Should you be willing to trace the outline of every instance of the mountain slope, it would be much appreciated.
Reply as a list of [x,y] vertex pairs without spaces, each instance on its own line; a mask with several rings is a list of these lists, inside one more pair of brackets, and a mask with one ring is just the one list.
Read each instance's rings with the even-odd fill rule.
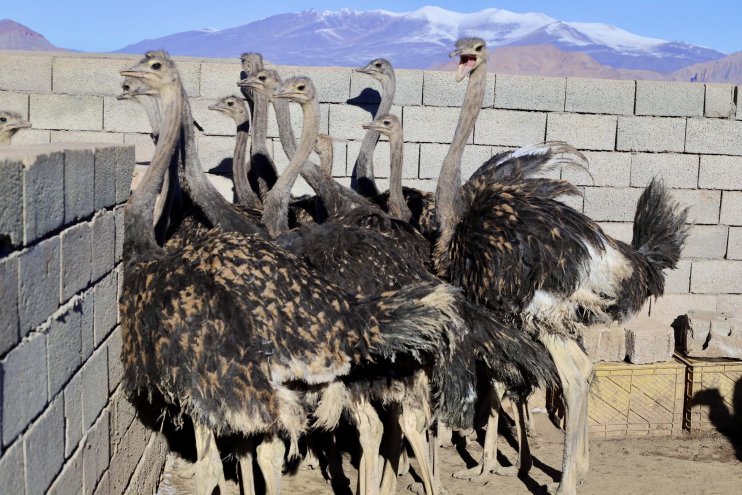
[[685,81],[695,80],[699,82],[731,83],[738,84],[742,84],[742,50],[720,59],[709,62],[691,65],[673,73],[674,80]]
[[0,22],[0,50],[21,50],[44,51],[62,51],[63,49],[57,47],[52,44],[41,34],[21,24],[9,19],[2,19]]

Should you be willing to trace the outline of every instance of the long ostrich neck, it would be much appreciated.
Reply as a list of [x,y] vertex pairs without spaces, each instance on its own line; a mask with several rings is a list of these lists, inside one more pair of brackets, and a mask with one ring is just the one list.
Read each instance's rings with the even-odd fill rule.
[[9,131],[3,131],[5,132],[0,132],[0,145],[10,145],[11,143],[12,133]]
[[263,222],[267,228],[270,235],[276,236],[288,231],[288,209],[290,198],[290,191],[313,148],[314,143],[319,132],[319,107],[315,98],[310,101],[302,104],[303,116],[303,123],[300,143],[286,170],[281,175],[266,198],[263,216]]
[[403,158],[403,137],[401,129],[389,135],[390,143],[390,167],[391,171],[390,175],[389,194],[389,212],[393,217],[407,222],[412,218],[412,214],[404,198],[402,186]]
[[262,153],[267,155],[267,136],[268,114],[268,100],[266,96],[257,91],[253,91],[254,110],[253,117],[253,139],[252,143],[253,153]]
[[246,118],[236,121],[237,126],[236,139],[233,157],[233,177],[236,196],[236,202],[254,208],[260,208],[260,200],[251,187],[248,178],[250,170],[250,163],[247,159],[247,149],[249,137],[250,125],[249,113]]
[[274,99],[273,102],[279,132],[279,136],[283,150],[289,159],[293,158],[296,151],[296,142],[291,121],[289,106],[289,101],[282,99]]
[[[375,183],[375,179],[373,165],[373,154],[378,142],[380,135],[378,131],[372,129],[368,129],[362,142],[359,153],[355,163],[352,180],[351,187],[362,195],[367,197],[377,195],[379,192]],[[394,100],[396,85],[396,79],[393,73],[390,77],[386,77],[381,80],[382,88],[382,97],[377,111],[373,117],[389,113]]]
[[486,83],[486,61],[482,61],[480,65],[470,73],[466,94],[452,142],[443,162],[437,184],[436,195],[436,210],[442,234],[453,230],[463,214],[463,204],[460,169],[462,156],[468,139],[472,131],[482,105]]
[[151,126],[153,136],[158,136],[162,125],[162,119],[160,107],[160,102],[159,98],[147,95],[139,95],[137,100],[144,108]]
[[178,84],[165,86],[160,92],[163,115],[163,119],[158,142],[149,167],[142,181],[129,200],[125,208],[125,221],[124,252],[129,261],[137,261],[143,259],[150,259],[162,252],[156,241],[153,226],[155,205],[158,195],[162,188],[165,174],[170,166],[172,158],[180,141],[181,133],[181,120],[183,112],[184,99]]

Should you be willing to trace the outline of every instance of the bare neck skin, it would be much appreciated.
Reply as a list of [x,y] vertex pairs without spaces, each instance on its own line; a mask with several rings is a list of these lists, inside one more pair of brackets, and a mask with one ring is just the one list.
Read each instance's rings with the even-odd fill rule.
[[[379,194],[375,181],[373,165],[373,154],[378,142],[380,135],[378,131],[369,129],[366,133],[362,142],[358,156],[356,160],[351,181],[351,188],[365,197],[370,197]],[[393,74],[389,77],[384,77],[380,79],[382,87],[382,97],[377,111],[374,116],[375,117],[389,113],[394,100],[396,85],[396,79]]]
[[165,174],[170,166],[172,158],[180,141],[181,133],[181,120],[183,112],[184,98],[177,83],[163,87],[160,91],[161,107],[163,120],[159,140],[149,167],[141,183],[128,201],[125,210],[125,225],[124,252],[130,261],[138,261],[155,258],[163,252],[155,240],[155,233],[153,228],[155,204],[159,193],[162,189]]
[[404,198],[402,184],[403,160],[403,136],[401,128],[396,132],[389,134],[390,146],[390,166],[389,213],[395,218],[407,222],[411,220],[412,214]]
[[247,159],[247,150],[249,137],[250,125],[249,106],[247,116],[241,119],[234,119],[237,126],[235,146],[233,156],[233,178],[236,197],[236,202],[252,208],[260,208],[261,204],[259,197],[253,190],[249,183],[250,163]]
[[13,133],[9,131],[3,131],[5,132],[0,132],[0,145],[6,146],[11,144],[11,140],[13,135]]
[[274,163],[268,151],[267,138],[268,112],[268,106],[269,102],[267,97],[258,91],[253,91],[253,111],[251,157],[251,167],[252,173],[256,176],[259,190],[263,195],[272,188],[278,174]]
[[263,215],[263,222],[267,228],[270,235],[275,237],[289,230],[288,221],[288,210],[290,198],[290,191],[312,150],[319,131],[319,106],[315,98],[308,102],[302,103],[303,121],[301,140],[287,168],[281,175],[266,198]]
[[442,238],[451,233],[463,214],[463,201],[461,187],[461,176],[460,172],[461,160],[467,141],[472,131],[483,101],[486,82],[486,59],[470,73],[466,94],[453,139],[442,165],[436,189],[436,211],[440,225]]

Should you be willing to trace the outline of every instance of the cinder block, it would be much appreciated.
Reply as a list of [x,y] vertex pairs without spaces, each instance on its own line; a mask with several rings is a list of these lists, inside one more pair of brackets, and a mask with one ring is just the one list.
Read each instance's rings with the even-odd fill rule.
[[3,395],[2,400],[2,433],[3,445],[7,447],[28,425],[43,410],[47,403],[47,384],[46,339],[45,335],[39,333],[24,341],[7,354],[4,361],[0,362]]
[[691,281],[691,292],[698,294],[710,294],[725,293],[738,294],[742,293],[742,262],[738,261],[724,260],[702,260],[693,262]]
[[698,311],[690,310],[686,316],[681,332],[682,346],[687,356],[709,358],[723,358],[742,359],[742,318],[719,312]]
[[686,120],[677,118],[643,117],[635,117],[623,116],[618,118],[616,149],[622,151],[680,152],[685,151],[685,136]]
[[[474,143],[478,144],[508,146],[521,146],[543,142],[546,134],[546,114],[537,112],[527,112],[491,109],[485,109],[480,112],[474,131]],[[458,109],[451,109],[451,115],[444,117],[446,123],[450,124],[451,131],[442,135],[447,136],[443,142],[450,142],[457,122],[458,114]],[[426,116],[429,119],[441,119],[440,115],[434,112],[435,115]],[[409,109],[405,109],[405,124],[406,126]]]
[[495,84],[495,97],[494,104],[495,108],[560,112],[564,111],[565,105],[565,98],[566,78],[560,77],[549,77],[497,74]]
[[724,191],[723,198],[721,204],[721,210],[719,223],[727,225],[742,225],[742,192],[736,191]]
[[110,420],[111,434],[111,449],[114,455],[119,449],[119,444],[125,435],[137,414],[137,412],[127,398],[123,389],[119,389],[111,398],[111,416]]
[[234,149],[234,138],[221,136],[197,136],[196,140],[201,166],[204,171],[221,170],[230,166],[232,162]]
[[722,225],[694,225],[691,229],[682,254],[684,258],[723,259],[727,249],[728,231],[729,227]]
[[600,222],[599,225],[605,234],[617,240],[630,244],[633,237],[633,222]]
[[718,294],[717,297],[717,311],[734,314],[738,315],[740,310],[742,307],[742,294]]
[[[405,143],[403,150],[403,168],[402,175],[403,179],[408,178],[418,178],[418,165],[420,157],[420,145],[416,143]],[[374,171],[375,177],[382,178],[388,178],[390,175],[390,155],[388,142],[379,142],[374,150],[373,161]],[[361,143],[358,141],[348,142],[348,151],[351,157],[358,157]],[[351,171],[355,162],[355,158],[353,158],[349,166]]]
[[49,397],[53,398],[59,393],[81,364],[81,333],[82,313],[79,305],[74,304],[63,314],[55,318],[51,323],[47,339],[47,345],[49,381]]
[[624,361],[626,354],[626,336],[624,327],[616,325],[611,326],[594,326],[586,327],[583,333],[583,344],[587,354],[593,362],[619,362]]
[[[439,174],[443,159],[449,148],[449,144],[441,144],[431,143],[421,145],[419,175],[420,179],[437,179]],[[461,173],[463,181],[467,180],[480,166],[492,156],[492,148],[488,146],[467,145],[464,150],[461,162]]]
[[548,116],[546,140],[564,141],[580,149],[597,150],[611,150],[615,149],[617,117],[613,116],[574,114],[564,114],[550,113]]
[[565,108],[566,112],[607,114],[616,115],[632,115],[634,111],[636,81],[626,81],[595,79],[567,78]]
[[154,153],[155,146],[150,135],[146,134],[126,133],[128,134],[124,134],[124,144],[135,146],[135,159],[136,163],[149,162]]
[[737,107],[734,96],[736,86],[728,84],[719,84],[705,83],[705,103],[704,116],[711,118],[722,118],[733,119],[737,111]]
[[0,295],[0,312],[3,316],[0,320],[0,355],[4,354],[14,346],[19,340],[18,286],[19,285],[18,264],[18,256],[10,256],[0,260]]
[[106,211],[97,213],[92,222],[92,265],[91,280],[96,281],[111,271],[114,267],[115,251],[115,217],[113,211]]
[[730,155],[742,155],[742,121],[719,119],[688,119],[685,151],[689,153],[696,153]]
[[[454,73],[449,71],[425,71],[423,75],[423,105],[431,107],[460,107],[463,105],[468,80],[458,82],[455,80]],[[489,108],[494,104],[496,77],[494,74],[488,74],[482,106],[482,108]]]
[[71,495],[69,494],[79,495],[82,493],[83,465],[83,452],[80,448],[71,459],[70,458],[64,466],[61,472],[50,488],[48,494],[51,495]]
[[110,492],[110,480],[109,471],[106,471],[102,476],[94,492],[94,495],[109,495],[113,492]]
[[642,190],[637,188],[628,188],[586,187],[584,197],[584,213],[594,220],[599,221],[613,221],[624,222],[633,221],[637,202]]
[[107,95],[104,99],[104,112],[103,127],[106,131],[113,132],[131,132],[150,133],[152,130],[147,114],[142,106],[130,101],[122,100],[118,100],[114,97]]
[[115,96],[122,92],[123,77],[119,74],[120,70],[131,67],[136,64],[136,58],[124,59],[113,59],[98,57],[56,57],[53,64],[53,92],[66,94],[103,95]]
[[437,180],[427,179],[410,179],[403,182],[406,187],[414,188],[424,192],[434,192],[437,184]]
[[30,115],[34,127],[42,129],[85,130],[101,130],[103,121],[103,97],[85,95],[33,94],[30,97]]
[[133,146],[123,146],[117,148],[116,171],[116,203],[122,203],[126,201],[130,194],[130,185],[135,163],[135,150]]
[[671,194],[678,203],[689,208],[688,219],[688,223],[693,224],[709,224],[714,225],[719,223],[719,211],[721,200],[721,191],[702,190],[672,189]]
[[[422,105],[423,83],[423,71],[417,70],[402,69],[395,71],[396,87],[394,100],[393,104],[406,106],[409,105]],[[368,75],[352,72],[351,76],[350,99],[362,103],[370,104],[379,102],[381,95],[381,84]]]
[[636,115],[672,116],[683,117],[703,117],[704,105],[704,85],[661,81],[641,81],[636,81],[636,104],[635,111]]
[[636,153],[631,155],[631,187],[646,187],[654,177],[663,180],[665,186],[673,188],[688,188],[692,189],[697,188],[699,163],[699,157],[695,155],[659,153]]
[[111,334],[107,341],[108,363],[109,368],[108,373],[108,381],[109,393],[113,393],[116,388],[120,383],[124,374],[123,364],[121,359],[122,343],[121,327],[117,327]]
[[562,179],[570,182],[576,185],[599,186],[622,187],[629,187],[630,183],[631,165],[632,156],[628,153],[604,152],[584,152],[588,162],[588,170],[576,167],[564,167],[562,171]]
[[150,441],[145,449],[140,462],[134,472],[128,488],[124,495],[135,495],[141,493],[147,493],[151,492],[157,488],[159,479],[157,474],[157,470],[148,469],[147,466],[162,466],[165,462],[168,449],[163,436],[155,434],[150,437]]
[[82,295],[80,302],[80,307],[82,315],[81,328],[82,350],[82,358],[84,362],[90,357],[94,348],[94,290],[92,287]]
[[9,52],[3,52],[0,56],[0,66],[4,68],[0,73],[0,88],[5,90],[31,92],[50,92],[52,85],[52,57],[48,55],[38,55],[27,52],[16,54]]
[[[179,57],[175,61],[180,77],[181,82],[186,92],[189,97],[195,97],[199,96],[201,85],[201,75],[202,71],[201,66],[201,62],[196,60],[189,60]],[[234,82],[236,87],[236,79]]]
[[0,238],[3,244],[7,243],[18,246],[22,244],[23,240],[23,163],[17,159],[8,157],[7,159],[0,158]]
[[[195,98],[190,100],[190,104],[193,117],[202,129],[204,134],[209,135],[235,136],[236,132],[236,123],[232,118],[221,112],[213,110],[209,110],[208,106],[213,105],[217,99],[205,99]],[[230,93],[223,94],[222,97],[232,95],[238,96],[240,99],[244,99],[235,85],[235,89]]]
[[107,275],[95,286],[94,307],[94,344],[96,348],[103,342],[110,332],[115,326],[117,321],[118,301],[117,295],[118,285],[117,272],[114,270]]
[[645,364],[669,361],[672,357],[675,347],[674,329],[670,326],[650,319],[635,319],[627,324],[626,333],[626,351],[629,362],[633,364]]
[[581,188],[577,188],[581,190],[581,195],[575,196],[567,196],[563,195],[554,199],[574,209],[579,212],[584,212],[584,187]]
[[729,237],[727,254],[727,258],[733,260],[742,260],[742,228],[738,227],[730,227],[729,232]]
[[742,189],[742,157],[722,156],[711,156],[703,155],[700,159],[700,169],[698,181],[698,186],[701,188],[731,190],[738,190]]
[[57,143],[85,143],[108,144],[123,144],[123,135],[119,133],[99,131],[76,131],[54,130],[50,132],[50,142]]
[[121,261],[123,256],[124,230],[124,206],[120,206],[114,209],[115,235],[115,253],[114,262],[117,263]]
[[[291,126],[298,144],[301,135],[303,119],[303,114],[300,106],[296,105],[289,105],[289,111]],[[329,126],[329,114],[330,108],[336,109],[341,108],[357,108],[350,105],[342,105],[320,104],[320,124],[319,133],[328,134]],[[271,104],[268,111],[267,137],[272,138],[280,137],[279,131],[274,108]],[[401,110],[397,107],[392,107],[391,112],[401,116]],[[331,134],[334,139],[341,139],[340,135]],[[370,122],[373,118],[369,117],[361,123]],[[333,119],[341,117],[334,112]],[[371,110],[367,107],[362,107],[368,111],[370,116]],[[283,149],[279,145],[275,150]],[[377,107],[373,107],[374,112]],[[359,123],[359,129],[361,124]]]
[[83,458],[83,466],[84,494],[87,495],[93,494],[94,489],[98,484],[102,477],[104,472],[108,469],[110,457],[109,422],[109,414],[106,409],[92,428],[88,432],[85,442]]
[[60,227],[64,221],[64,155],[60,152],[40,152],[30,156],[25,160],[23,173],[24,239],[25,243],[29,243]]
[[145,449],[147,442],[147,435],[143,425],[138,421],[134,421],[123,437],[119,446],[110,463],[110,480],[112,493],[123,493]]
[[223,197],[230,203],[234,203],[234,195],[233,182],[228,178],[213,174],[206,174],[207,177],[212,184]]
[[[361,126],[372,121],[377,110],[377,106],[373,105],[356,106],[354,105],[329,105],[329,133],[334,139],[343,140],[362,140],[366,132]],[[405,120],[404,134],[405,132],[405,141],[417,141],[413,139],[415,128],[408,129]],[[402,111],[401,107],[392,106],[390,113],[402,118]],[[275,132],[271,132],[271,127],[269,124],[269,135],[278,136],[277,127]],[[423,109],[421,107],[413,107],[407,111]],[[292,123],[296,123],[297,119],[292,115]],[[297,130],[294,131],[298,138]]]
[[197,96],[200,94],[201,98],[217,99],[223,96],[240,92],[237,83],[240,79],[241,67],[238,59],[236,57],[234,63],[201,63],[201,70],[200,93],[188,93],[192,96]]
[[77,149],[65,151],[64,178],[64,222],[68,223],[90,216],[94,210],[94,154],[92,149]]
[[107,351],[105,347],[101,347],[95,351],[91,357],[84,365],[81,372],[83,386],[82,391],[83,409],[83,430],[88,430],[105,406],[108,398],[108,378]]
[[281,76],[284,80],[293,76],[306,76],[312,79],[316,89],[319,101],[323,103],[345,103],[350,97],[350,81],[352,69],[335,67],[330,68],[326,67],[311,67],[283,66],[278,69]]
[[24,463],[23,452],[23,441],[18,441],[5,451],[3,456],[0,459],[0,479],[3,483],[3,490],[10,494],[22,494],[26,493],[25,488]]
[[12,111],[20,114],[24,119],[28,119],[29,96],[27,93],[15,92],[0,90],[0,108],[7,111]]
[[68,383],[63,392],[65,424],[65,456],[68,457],[75,451],[82,437],[83,432],[82,427],[82,372],[77,372]]
[[21,336],[25,336],[29,331],[44,322],[57,308],[59,300],[60,284],[60,247],[59,236],[41,242],[19,256],[19,312]]
[[92,233],[90,223],[85,222],[75,225],[61,233],[61,271],[62,275],[61,292],[61,302],[67,301],[75,294],[85,288],[90,283],[91,271]]
[[41,144],[50,143],[50,130],[34,129],[26,129],[17,134],[13,139],[13,145],[16,146],[22,145]]
[[96,210],[113,206],[116,202],[116,180],[117,174],[116,170],[117,158],[117,147],[100,146],[96,148],[95,152],[94,193],[94,206]]
[[689,294],[691,268],[692,262],[684,259],[679,261],[676,269],[664,271],[665,277],[665,294]]
[[61,398],[52,402],[47,410],[31,427],[24,438],[26,485],[27,494],[36,493],[41,494],[45,492],[61,469],[65,458],[64,453],[64,425],[63,402]]

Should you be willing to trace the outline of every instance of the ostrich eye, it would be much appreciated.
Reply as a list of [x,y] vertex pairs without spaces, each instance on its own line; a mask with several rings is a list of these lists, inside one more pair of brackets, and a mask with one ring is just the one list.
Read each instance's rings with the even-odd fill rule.
[[150,67],[154,70],[158,71],[162,68],[162,64],[158,62],[155,63]]
[[374,64],[376,66],[374,67],[381,68],[381,63],[378,62]]
[[262,75],[257,78],[261,81],[265,81],[266,80],[266,76],[264,75]]
[[0,117],[0,122],[4,123],[7,122],[7,118],[5,117]]
[[130,86],[128,85],[123,85],[122,87],[123,91],[127,92],[130,91]]
[[306,88],[306,86],[304,85],[299,85],[297,88],[298,91],[304,91]]
[[229,106],[233,106],[234,104],[234,102],[232,101],[228,101],[227,104]]
[[391,123],[391,122],[387,120],[388,121],[384,121],[383,124],[386,125],[390,125]]
[[483,48],[482,45],[479,45],[475,47],[475,51],[480,52],[481,52],[482,48]]

